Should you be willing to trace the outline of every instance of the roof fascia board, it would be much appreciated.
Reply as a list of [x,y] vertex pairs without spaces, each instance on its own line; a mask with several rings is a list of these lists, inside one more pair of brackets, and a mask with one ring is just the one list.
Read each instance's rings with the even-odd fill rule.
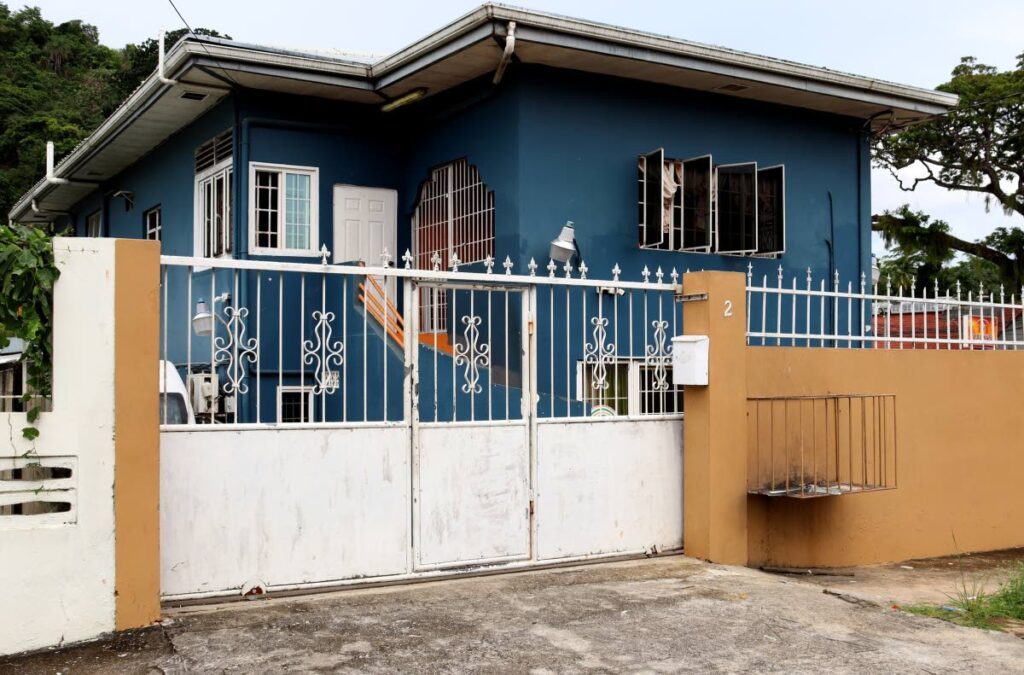
[[367,91],[374,91],[373,85],[365,79],[359,79],[320,72],[302,70],[266,64],[234,62],[228,65],[221,60],[213,59],[201,55],[195,57],[194,64],[205,69],[215,68],[271,77],[356,89]]
[[472,45],[487,39],[495,34],[494,26],[488,22],[467,30],[467,31],[459,36],[420,56],[395,67],[389,72],[376,80],[376,89],[383,89],[428,67]]
[[462,34],[490,21],[496,8],[494,5],[483,5],[452,22],[422,39],[402,49],[374,64],[370,68],[371,77],[381,78],[393,70],[419,58]]
[[517,40],[523,31],[529,29],[539,30],[544,29],[552,33],[572,35],[597,41],[618,43],[632,49],[656,51],[691,57],[699,63],[716,62],[750,70],[790,76],[817,81],[826,81],[861,92],[883,93],[919,103],[933,103],[945,108],[956,104],[958,98],[952,94],[880,80],[758,55],[722,47],[707,45],[598,23],[582,21],[554,15],[497,5],[492,7],[492,18],[497,21],[517,21]]
[[911,99],[878,91],[866,91],[860,88],[854,89],[850,87],[783,73],[751,69],[741,66],[709,61],[684,54],[676,54],[633,46],[628,47],[583,36],[565,34],[534,27],[517,25],[516,36],[518,41],[531,42],[652,63],[750,81],[877,105],[887,108],[902,108],[928,114],[943,113],[948,107],[942,104],[921,102],[918,98]]

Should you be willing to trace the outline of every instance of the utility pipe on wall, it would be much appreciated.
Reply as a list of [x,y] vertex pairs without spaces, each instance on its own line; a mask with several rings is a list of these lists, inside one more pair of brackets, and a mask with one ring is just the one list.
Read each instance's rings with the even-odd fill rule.
[[54,175],[54,145],[52,141],[47,141],[46,148],[46,174],[45,179],[47,183],[55,185],[62,185],[70,183],[67,179],[59,178]]
[[157,71],[160,82],[167,85],[177,85],[179,81],[166,77],[165,71],[165,31],[161,30],[158,37],[158,66]]
[[493,80],[494,85],[499,84],[507,67],[513,55],[515,47],[515,33],[516,23],[511,20],[508,24],[504,50],[495,73]]

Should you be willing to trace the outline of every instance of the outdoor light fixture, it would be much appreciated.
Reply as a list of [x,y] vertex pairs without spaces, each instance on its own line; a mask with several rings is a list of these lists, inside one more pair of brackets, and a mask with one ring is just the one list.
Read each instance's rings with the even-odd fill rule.
[[[211,335],[214,331],[214,318],[226,324],[222,318],[211,312],[204,299],[199,298],[196,304],[195,313],[191,320],[193,332],[198,336],[202,337]],[[222,293],[214,298],[214,305],[218,302],[225,302],[230,300],[230,294],[226,293]]]
[[564,263],[569,262],[574,253],[581,257],[580,250],[575,235],[572,221],[567,221],[563,227],[558,237],[551,242],[549,252],[549,258],[557,262]]
[[193,332],[198,336],[208,336],[213,332],[214,319],[203,299],[199,299],[196,305],[196,313],[191,320]]
[[427,91],[425,88],[417,88],[397,98],[384,103],[381,107],[381,112],[389,112],[405,105],[412,103],[421,99],[426,95]]

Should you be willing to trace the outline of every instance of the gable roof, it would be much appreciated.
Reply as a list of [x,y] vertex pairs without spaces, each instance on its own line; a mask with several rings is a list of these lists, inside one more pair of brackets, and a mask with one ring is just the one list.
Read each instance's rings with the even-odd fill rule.
[[[204,36],[185,36],[166,55],[166,74],[179,84],[167,85],[153,72],[114,113],[57,165],[54,175],[69,182],[60,185],[41,180],[15,204],[9,215],[12,220],[45,222],[76,204],[100,182],[116,175],[222,100],[235,86],[376,105],[422,88],[428,97],[480,76],[494,72],[502,56],[511,22],[515,23],[514,53],[517,61],[640,80],[870,120],[881,115],[899,123],[946,111],[958,101],[953,95],[634,30],[501,5],[485,4],[409,46],[383,58],[334,50],[284,49]],[[207,95],[201,101],[180,97],[185,91]]]

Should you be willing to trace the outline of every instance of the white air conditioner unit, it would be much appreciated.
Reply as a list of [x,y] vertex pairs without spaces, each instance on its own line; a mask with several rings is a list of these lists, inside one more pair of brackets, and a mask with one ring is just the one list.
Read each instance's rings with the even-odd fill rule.
[[209,373],[195,373],[189,375],[189,389],[191,393],[193,410],[195,414],[209,414],[216,411],[216,400],[219,390],[218,375]]

